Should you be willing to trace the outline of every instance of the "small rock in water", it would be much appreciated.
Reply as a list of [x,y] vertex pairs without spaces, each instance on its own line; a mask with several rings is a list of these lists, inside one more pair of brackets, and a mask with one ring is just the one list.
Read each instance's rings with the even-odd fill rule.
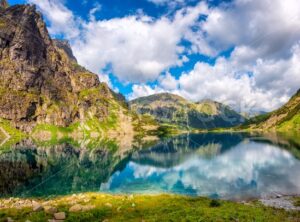
[[83,208],[80,204],[75,204],[77,205],[73,205],[73,206],[69,208],[69,212],[77,212],[82,211],[82,207]]
[[7,222],[14,222],[14,220],[12,218],[8,217],[7,220]]
[[60,213],[55,213],[54,216],[55,219],[58,220],[62,220],[66,219],[66,215],[65,212],[58,212]]
[[45,206],[44,209],[45,212],[49,214],[52,214],[57,213],[57,209],[54,207],[49,206]]

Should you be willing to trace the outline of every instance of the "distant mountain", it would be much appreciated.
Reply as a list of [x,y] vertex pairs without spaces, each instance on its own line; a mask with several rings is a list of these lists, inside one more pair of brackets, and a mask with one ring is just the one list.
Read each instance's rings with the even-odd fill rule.
[[295,130],[300,131],[300,89],[289,101],[289,102],[279,109],[270,113],[258,116],[251,119],[245,123],[244,127],[248,127],[252,129],[259,129],[263,130],[274,129],[284,131],[290,131]]
[[204,100],[200,102],[196,103],[191,102],[177,95],[172,94],[168,93],[162,93],[140,98],[130,101],[129,105],[132,110],[140,114],[147,114],[152,116],[161,123],[176,125],[186,128],[205,129],[209,129],[223,127],[230,127],[235,126],[240,124],[244,121],[244,117],[228,107],[220,103],[214,101],[208,100]]
[[261,111],[255,111],[253,112],[241,112],[240,114],[247,119],[253,118],[261,115],[267,114],[269,112]]

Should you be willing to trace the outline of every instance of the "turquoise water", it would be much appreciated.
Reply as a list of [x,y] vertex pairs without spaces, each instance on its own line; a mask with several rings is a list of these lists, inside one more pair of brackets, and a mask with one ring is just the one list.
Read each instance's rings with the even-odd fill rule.
[[9,152],[0,153],[0,196],[23,196],[30,197],[63,195],[84,192],[135,193],[170,193],[230,199],[246,199],[277,194],[300,194],[300,150],[297,138],[292,140],[276,135],[263,136],[242,134],[199,134],[197,135],[184,135],[159,141],[155,146],[138,150],[134,149],[125,154],[114,153],[100,148],[92,150],[75,148],[68,144],[63,144],[50,147],[38,147],[28,141],[22,144],[16,145]]

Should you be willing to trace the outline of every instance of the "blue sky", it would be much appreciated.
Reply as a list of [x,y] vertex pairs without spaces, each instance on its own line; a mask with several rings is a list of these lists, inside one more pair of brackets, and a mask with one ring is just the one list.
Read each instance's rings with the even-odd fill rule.
[[100,79],[108,83],[113,89],[122,93],[129,99],[161,92],[171,92],[182,96],[190,100],[197,101],[204,99],[211,99],[225,103],[240,111],[254,111],[262,110],[267,111],[275,109],[287,101],[292,94],[300,88],[300,76],[298,72],[300,65],[300,2],[296,0],[201,0],[102,0],[94,1],[86,0],[82,1],[76,0],[9,0],[10,4],[17,4],[28,3],[37,5],[38,10],[42,12],[46,21],[50,35],[54,38],[63,38],[69,40],[79,63],[99,75]]

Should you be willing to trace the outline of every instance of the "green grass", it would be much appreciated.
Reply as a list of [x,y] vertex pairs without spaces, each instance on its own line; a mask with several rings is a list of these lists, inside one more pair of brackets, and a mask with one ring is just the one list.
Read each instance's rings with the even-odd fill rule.
[[2,29],[6,27],[7,25],[6,21],[4,19],[0,19],[0,29]]
[[[10,136],[9,140],[4,143],[0,148],[0,153],[8,149],[10,149],[11,146],[16,144],[18,142],[27,137],[28,136],[24,133],[18,130],[11,125],[10,121],[6,120],[0,119],[0,127],[10,135]],[[5,139],[5,135],[2,135],[3,133],[1,132],[1,138],[4,139]]]
[[[268,221],[276,222],[293,221],[300,221],[300,211],[286,211],[279,209],[275,209],[263,206],[258,202],[253,202],[246,204],[218,200],[218,201],[200,197],[196,198],[170,195],[139,195],[131,196],[113,195],[89,193],[84,195],[82,199],[80,196],[63,197],[52,201],[52,204],[56,204],[59,211],[65,212],[67,216],[66,221],[74,222],[81,221],[135,221],[139,222],[144,221],[192,221],[237,221],[250,222],[255,221],[259,222]],[[10,217],[16,221],[24,221],[29,220],[33,222],[42,221],[46,221],[54,216],[42,212],[32,212],[31,208],[19,209],[11,208],[13,209],[0,210],[0,221],[6,221],[6,217]],[[85,212],[71,213],[67,210],[70,208],[70,201],[83,205],[93,205],[96,207]],[[42,203],[44,200],[40,200]]]
[[291,119],[286,121],[279,125],[278,130],[283,131],[289,131],[291,130],[300,131],[300,114],[295,114],[297,115],[294,115]]
[[294,200],[294,206],[300,207],[300,197],[295,197]]

